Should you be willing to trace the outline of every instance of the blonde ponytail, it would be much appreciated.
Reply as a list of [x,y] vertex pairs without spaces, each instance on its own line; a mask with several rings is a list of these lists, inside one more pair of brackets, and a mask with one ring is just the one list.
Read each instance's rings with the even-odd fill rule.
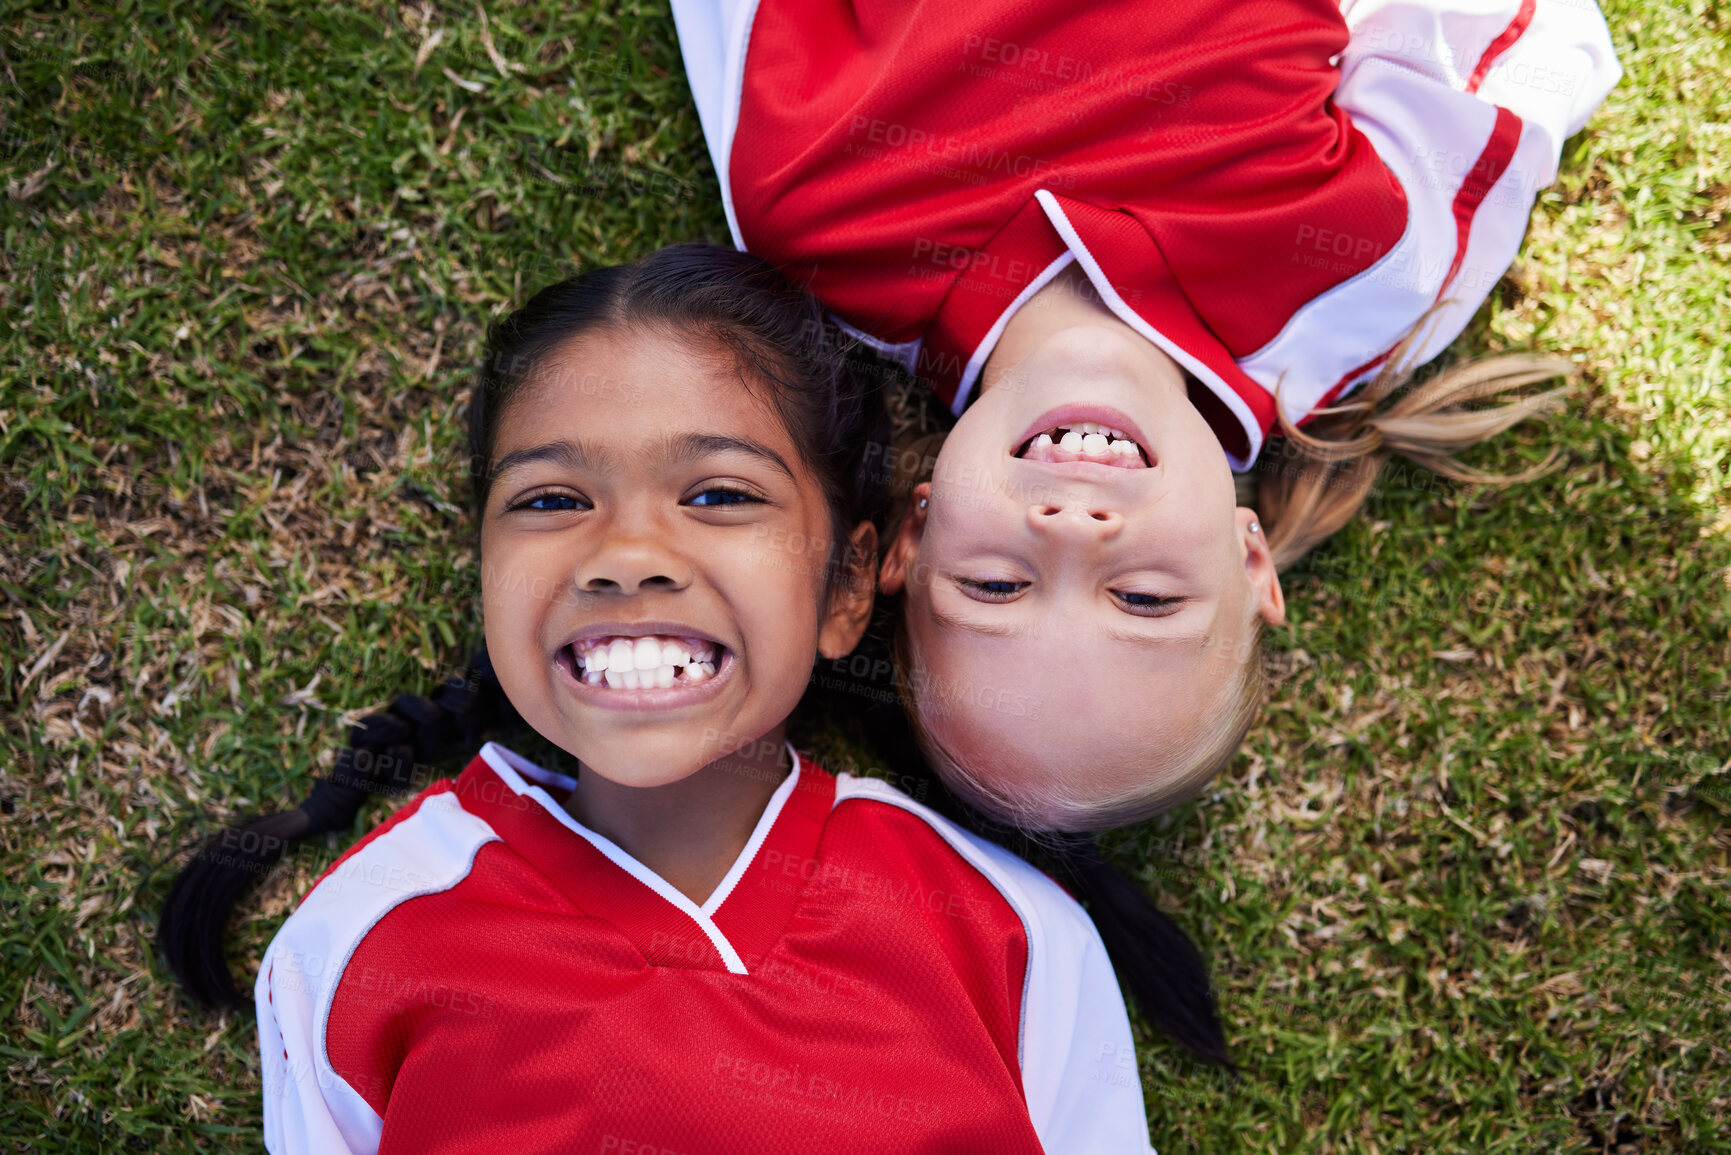
[[1463,464],[1454,455],[1530,417],[1557,410],[1574,387],[1568,384],[1480,409],[1463,406],[1553,378],[1574,376],[1576,366],[1559,358],[1530,354],[1503,354],[1453,366],[1389,403],[1389,398],[1410,381],[1413,374],[1401,355],[1412,344],[1410,339],[1389,359],[1388,366],[1346,404],[1319,411],[1303,430],[1291,424],[1277,405],[1284,441],[1266,449],[1258,468],[1255,507],[1265,528],[1276,568],[1282,571],[1345,525],[1364,504],[1385,462],[1395,453],[1443,477],[1473,484],[1508,484],[1534,479],[1553,467],[1559,454],[1555,447],[1539,465],[1513,474],[1490,474]]

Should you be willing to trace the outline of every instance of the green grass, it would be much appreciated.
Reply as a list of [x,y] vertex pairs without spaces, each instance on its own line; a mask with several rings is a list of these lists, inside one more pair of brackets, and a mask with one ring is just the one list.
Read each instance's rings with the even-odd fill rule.
[[[435,47],[417,9],[373,4],[136,4],[55,13],[7,3],[0,24],[0,158],[9,195],[0,200],[0,697],[0,1021],[0,1137],[22,1152],[257,1148],[259,1085],[251,1020],[206,1017],[182,1000],[152,952],[154,913],[180,855],[216,822],[299,798],[350,720],[400,689],[429,688],[477,635],[462,487],[461,404],[486,321],[564,271],[727,232],[664,6],[532,3],[434,13]],[[1616,1],[1609,15],[1627,74],[1540,200],[1527,249],[1455,352],[1534,347],[1578,359],[1587,382],[1570,413],[1473,458],[1487,467],[1563,445],[1564,465],[1544,481],[1501,492],[1436,487],[1422,474],[1381,485],[1365,517],[1290,576],[1291,625],[1273,637],[1274,698],[1233,773],[1197,804],[1109,841],[1210,952],[1241,1076],[1233,1081],[1190,1063],[1138,1026],[1152,1134],[1161,1151],[1731,1150],[1731,502],[1731,391],[1727,385],[1731,178],[1731,34],[1721,5]],[[338,848],[321,844],[299,855],[244,908],[235,958],[255,961],[292,902]]]

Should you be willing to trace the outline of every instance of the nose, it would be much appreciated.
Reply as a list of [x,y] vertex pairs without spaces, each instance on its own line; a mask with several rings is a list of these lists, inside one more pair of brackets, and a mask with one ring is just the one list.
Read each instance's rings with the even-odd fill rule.
[[583,592],[626,595],[655,591],[670,592],[685,588],[692,579],[691,568],[678,551],[670,547],[671,534],[652,525],[636,526],[614,524],[602,534],[588,553],[579,560],[575,577],[576,588]]
[[1123,531],[1124,517],[1084,492],[1079,494],[1057,495],[1029,505],[1027,514],[1030,526],[1037,535],[1099,542],[1110,541]]

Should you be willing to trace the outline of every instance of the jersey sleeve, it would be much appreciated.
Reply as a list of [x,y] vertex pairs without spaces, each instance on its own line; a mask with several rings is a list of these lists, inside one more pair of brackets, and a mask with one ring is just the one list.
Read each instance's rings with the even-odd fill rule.
[[1152,1152],[1134,1042],[1122,994],[1099,933],[1081,907],[1052,880],[998,846],[981,840],[977,844],[993,859],[1004,889],[1024,918],[1029,938],[1029,960],[1023,1031],[1022,1072],[1025,1100],[1037,1133],[1047,1152]]
[[746,43],[759,0],[672,0],[672,12],[687,76],[707,146],[718,178],[726,215],[736,247],[745,248],[732,205],[729,158],[737,115]]
[[341,968],[341,959],[332,959],[330,925],[317,917],[301,917],[298,911],[284,926],[267,950],[254,988],[262,1066],[264,1135],[266,1149],[274,1155],[354,1155],[377,1152],[383,1121],[358,1090],[332,1070],[324,1050],[321,1011],[327,1012]]
[[[1416,325],[1424,332],[1405,359],[1415,364],[1433,357],[1461,332],[1516,255],[1538,193],[1555,179],[1563,141],[1581,128],[1622,75],[1605,22],[1593,0],[1343,0],[1339,8],[1351,34],[1334,100],[1373,146],[1407,198],[1410,219],[1401,241],[1370,269],[1300,309],[1274,341],[1241,363],[1258,379],[1275,380],[1320,351],[1337,352],[1326,372],[1281,396],[1282,407],[1294,422],[1371,375]],[[1329,260],[1354,251],[1360,239],[1338,224],[1299,231],[1295,255],[1306,260]]]

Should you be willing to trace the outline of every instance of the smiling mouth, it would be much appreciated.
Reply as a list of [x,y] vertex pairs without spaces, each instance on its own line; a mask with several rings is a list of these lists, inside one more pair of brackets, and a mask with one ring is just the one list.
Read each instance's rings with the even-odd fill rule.
[[699,685],[714,677],[726,658],[726,648],[707,639],[677,636],[646,635],[642,636],[602,636],[586,638],[565,647],[560,653],[577,679],[584,684],[602,691],[623,694]]
[[1145,447],[1118,430],[1097,422],[1083,421],[1056,425],[1032,437],[1013,454],[1018,459],[1049,463],[1084,462],[1128,469],[1148,469],[1150,460]]

